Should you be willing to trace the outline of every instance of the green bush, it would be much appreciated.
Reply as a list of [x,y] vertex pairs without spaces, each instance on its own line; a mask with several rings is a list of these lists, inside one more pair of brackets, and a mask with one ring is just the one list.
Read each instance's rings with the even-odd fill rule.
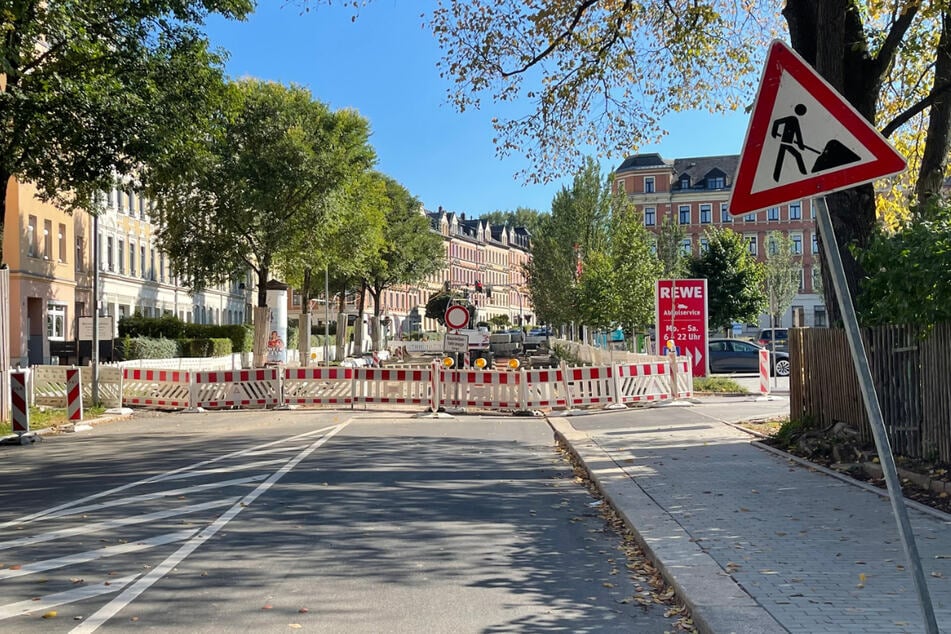
[[144,317],[139,312],[131,316],[120,318],[118,325],[118,330],[120,337],[138,337],[161,338],[174,340],[185,336],[185,328],[188,324],[172,315],[165,315],[161,317]]
[[197,358],[225,356],[231,354],[232,348],[232,340],[225,338],[182,338],[178,342],[182,357]]
[[176,341],[164,338],[134,337],[127,336],[118,338],[117,352],[120,358],[124,360],[147,359],[159,359],[174,358],[178,356],[178,345]]
[[252,350],[253,336],[253,327],[249,325],[229,325],[195,324],[184,324],[183,332],[179,338],[198,339],[228,338],[233,346],[229,352],[248,352]]
[[748,393],[748,390],[743,387],[734,380],[726,377],[698,377],[694,379],[693,387],[695,392],[722,393]]

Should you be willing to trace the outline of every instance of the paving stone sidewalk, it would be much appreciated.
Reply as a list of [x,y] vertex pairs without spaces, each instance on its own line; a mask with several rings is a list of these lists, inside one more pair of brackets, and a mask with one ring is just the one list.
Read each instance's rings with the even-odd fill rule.
[[[724,423],[767,415],[783,405],[746,399],[710,398],[690,407],[664,407],[549,419],[554,428],[587,467],[596,483],[628,522],[692,610],[696,624],[703,632],[885,633],[924,632],[918,599],[889,502],[866,485],[806,466],[751,444],[750,436]],[[940,631],[951,632],[951,516],[911,508],[910,514]]]

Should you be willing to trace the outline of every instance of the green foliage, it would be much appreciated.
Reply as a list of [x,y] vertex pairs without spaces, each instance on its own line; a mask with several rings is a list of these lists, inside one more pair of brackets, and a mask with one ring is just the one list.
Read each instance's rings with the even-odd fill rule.
[[231,354],[232,346],[232,340],[225,338],[186,338],[178,340],[180,355],[181,357],[190,358],[204,358],[226,356]]
[[664,279],[682,279],[687,272],[689,259],[684,253],[682,244],[687,235],[686,230],[674,221],[673,216],[665,214],[662,219],[656,242],[656,255],[661,264],[661,271],[660,276]]
[[246,268],[257,272],[257,306],[266,306],[266,288],[274,261],[283,249],[299,246],[301,236],[318,234],[327,214],[326,196],[355,173],[369,168],[376,158],[368,143],[369,123],[355,112],[346,110],[332,112],[304,88],[245,78],[229,84],[213,123],[198,139],[177,146],[142,175],[157,204],[154,213],[160,246],[168,253],[173,266],[194,289],[228,281]]
[[463,298],[460,293],[453,292],[449,293],[439,293],[434,295],[427,301],[425,315],[426,318],[436,320],[441,326],[445,326],[445,313],[451,303],[459,303],[465,305],[470,315],[470,324],[476,323],[477,311],[475,306]]
[[161,338],[137,337],[125,336],[118,339],[117,354],[124,360],[149,359],[162,359],[175,358],[179,356],[179,346],[176,340]]
[[694,379],[693,387],[695,392],[718,393],[730,393],[739,394],[749,392],[734,380],[726,377],[698,377]]
[[144,317],[138,312],[133,315],[121,318],[118,323],[119,336],[177,339],[185,336],[186,323],[174,315],[164,315],[160,317]]
[[481,218],[494,225],[502,225],[512,228],[523,227],[533,236],[537,235],[540,224],[542,213],[534,209],[522,207],[518,207],[515,211],[503,211],[499,210],[482,214]]
[[564,345],[556,343],[552,343],[551,346],[552,353],[561,361],[570,366],[580,366],[584,364],[579,357],[575,355]]
[[489,319],[489,323],[497,329],[504,329],[508,327],[511,322],[509,317],[506,313],[494,316]]
[[905,223],[894,234],[881,229],[874,236],[868,248],[856,254],[869,275],[862,283],[859,308],[862,321],[869,325],[896,324],[910,324],[926,327],[951,320],[951,204],[933,208],[930,212]]
[[783,423],[780,428],[773,437],[778,445],[783,448],[793,447],[799,438],[810,427],[806,421],[790,419]]
[[765,270],[765,292],[769,306],[769,312],[775,318],[778,326],[782,316],[789,308],[799,290],[802,271],[801,257],[794,253],[792,239],[778,231],[772,231],[767,235],[765,245],[766,249]]
[[763,287],[765,268],[750,254],[744,237],[728,228],[707,230],[708,249],[699,256],[691,259],[689,266],[690,278],[707,279],[709,323],[712,328],[727,329],[734,322],[754,322],[767,305]]

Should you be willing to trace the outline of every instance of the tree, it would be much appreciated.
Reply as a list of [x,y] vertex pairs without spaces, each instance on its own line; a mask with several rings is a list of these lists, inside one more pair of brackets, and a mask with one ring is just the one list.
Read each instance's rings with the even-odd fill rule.
[[506,328],[510,323],[510,319],[508,315],[504,314],[500,314],[489,318],[488,322],[496,328],[500,330]]
[[54,202],[67,212],[89,208],[95,192],[110,189],[115,173],[132,174],[184,128],[194,134],[218,93],[216,86],[221,84],[220,56],[210,52],[199,27],[209,12],[241,19],[254,8],[251,0],[166,0],[146,3],[133,0],[66,0],[54,2],[6,2],[0,16],[0,124],[4,131],[0,138],[0,236],[3,228],[7,190],[11,177],[36,184],[40,199]]
[[522,227],[529,231],[530,234],[536,235],[539,225],[542,213],[534,209],[519,207],[514,211],[503,211],[499,210],[482,214],[481,218],[494,225],[503,225],[511,228]]
[[415,284],[444,267],[444,254],[442,237],[430,230],[430,221],[422,211],[421,203],[402,186],[393,179],[378,174],[383,183],[385,192],[383,199],[384,211],[383,239],[378,249],[368,257],[365,269],[362,273],[363,284],[374,300],[374,349],[381,348],[379,321],[384,306],[383,291],[400,284]]
[[656,254],[661,266],[661,276],[666,279],[675,279],[682,278],[687,271],[688,259],[684,252],[683,242],[687,235],[686,230],[674,221],[672,215],[664,215],[656,241]]
[[766,238],[765,277],[765,291],[769,306],[769,312],[777,326],[781,325],[782,316],[790,307],[799,290],[802,273],[802,268],[800,257],[795,254],[792,239],[778,231],[771,231]]
[[257,306],[266,306],[266,286],[279,253],[289,244],[296,245],[300,235],[312,235],[326,218],[325,196],[352,174],[369,168],[375,157],[368,143],[368,123],[356,113],[345,110],[334,113],[313,98],[306,89],[249,79],[230,84],[215,124],[203,138],[167,154],[144,177],[154,200],[159,242],[179,274],[195,289],[224,281],[249,268],[257,274]]
[[[432,27],[445,53],[440,67],[452,83],[448,96],[460,111],[479,106],[485,98],[497,102],[530,101],[530,111],[495,121],[497,151],[504,156],[517,151],[527,156],[534,167],[525,176],[534,182],[564,173],[581,163],[581,152],[592,148],[605,155],[623,155],[662,136],[661,119],[670,112],[698,108],[726,111],[750,103],[760,61],[751,51],[766,51],[765,41],[781,30],[777,3],[762,0],[740,3],[730,1],[650,0],[638,3],[609,0],[556,0],[538,5],[511,0],[468,0],[443,3],[434,13]],[[868,120],[886,135],[907,134],[918,141],[904,144],[912,158],[914,187],[919,204],[936,195],[945,176],[951,121],[951,1],[909,2],[902,0],[787,0],[782,11],[793,47]],[[849,247],[865,250],[875,227],[875,195],[870,184],[826,197],[851,293],[855,295],[862,272]],[[839,312],[831,284],[826,282],[826,305],[834,322]]]
[[764,266],[751,255],[743,236],[729,229],[713,229],[705,232],[708,242],[707,250],[689,261],[690,278],[707,279],[708,322],[712,328],[726,330],[730,329],[733,322],[753,323],[768,305],[762,288],[765,275]]

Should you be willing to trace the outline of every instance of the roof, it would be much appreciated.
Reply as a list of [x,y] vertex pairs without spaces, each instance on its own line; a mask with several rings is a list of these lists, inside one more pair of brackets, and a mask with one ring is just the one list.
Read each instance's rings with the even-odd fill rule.
[[739,162],[739,155],[723,155],[715,156],[680,158],[674,160],[673,165],[677,181],[684,175],[688,175],[692,186],[702,183],[707,175],[716,170],[720,170],[731,182],[737,170]]
[[663,159],[659,153],[647,153],[643,154],[637,154],[627,157],[617,169],[616,172],[629,171],[641,169],[648,169],[662,167],[668,167],[672,165],[671,161]]

